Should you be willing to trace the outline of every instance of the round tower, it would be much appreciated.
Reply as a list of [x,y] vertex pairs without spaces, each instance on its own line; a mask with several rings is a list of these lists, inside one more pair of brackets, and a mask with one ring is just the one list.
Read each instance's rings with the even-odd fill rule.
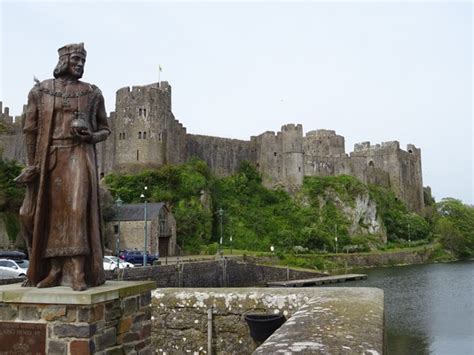
[[118,90],[116,94],[116,106],[114,122],[114,137],[115,143],[114,170],[135,170],[146,167],[161,166],[166,162],[165,135],[166,121],[171,111],[171,87],[165,82],[142,86],[126,87]]
[[303,149],[303,132],[302,125],[287,124],[287,125],[282,126],[281,130],[278,134],[281,143],[282,159],[282,180],[287,187],[291,190],[301,185],[303,180],[304,174]]

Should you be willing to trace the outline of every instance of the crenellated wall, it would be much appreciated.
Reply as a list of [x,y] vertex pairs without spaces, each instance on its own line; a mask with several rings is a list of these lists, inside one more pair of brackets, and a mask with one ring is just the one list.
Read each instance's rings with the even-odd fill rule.
[[196,157],[206,161],[208,165],[215,174],[223,176],[235,173],[238,169],[242,161],[246,160],[250,160],[250,142],[248,141],[208,136],[187,134],[186,139],[186,156],[187,160]]
[[[109,123],[113,133],[106,142],[97,145],[99,174],[102,176],[112,171],[123,172],[137,172],[146,168],[186,162],[195,157],[205,160],[212,171],[218,175],[223,176],[235,173],[242,161],[246,160],[253,164],[262,175],[264,185],[268,187],[282,187],[291,192],[297,190],[302,183],[304,176],[335,176],[344,174],[354,176],[365,182],[389,188],[413,210],[420,212],[424,209],[421,150],[410,143],[405,150],[400,149],[400,144],[396,141],[373,145],[368,142],[356,144],[352,153],[346,154],[344,137],[331,130],[321,129],[307,132],[304,137],[302,124],[284,124],[279,132],[268,131],[256,136],[251,136],[250,141],[190,134],[172,114],[171,87],[167,81],[142,86],[124,87],[116,92],[116,111],[110,113]],[[25,151],[21,129],[21,116],[13,122],[8,108],[3,109],[0,101],[0,121],[5,128],[0,133],[0,150],[3,158],[25,161]]]

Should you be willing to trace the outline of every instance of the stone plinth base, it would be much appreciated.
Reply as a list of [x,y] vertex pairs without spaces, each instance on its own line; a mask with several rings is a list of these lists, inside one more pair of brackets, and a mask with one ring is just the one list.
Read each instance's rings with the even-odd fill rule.
[[18,284],[0,286],[0,354],[32,353],[37,354],[152,354],[150,335],[151,331],[150,293],[156,286],[154,282],[144,281],[107,281],[104,285],[81,292],[76,292],[67,287],[58,287],[42,289],[32,288],[23,288]]

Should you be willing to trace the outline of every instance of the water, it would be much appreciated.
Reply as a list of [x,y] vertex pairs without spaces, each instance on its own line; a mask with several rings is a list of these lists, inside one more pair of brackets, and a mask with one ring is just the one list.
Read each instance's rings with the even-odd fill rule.
[[366,269],[355,271],[369,275],[367,280],[343,283],[337,286],[352,286],[377,287],[383,289],[385,294],[385,322],[389,355],[408,354],[436,354],[451,355],[474,354],[474,261],[465,261],[454,263],[419,265]]

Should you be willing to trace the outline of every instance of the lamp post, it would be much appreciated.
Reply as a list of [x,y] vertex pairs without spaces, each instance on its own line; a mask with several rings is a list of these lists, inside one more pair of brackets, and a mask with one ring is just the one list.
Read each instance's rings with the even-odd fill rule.
[[[143,266],[146,267],[147,265],[147,201],[146,197],[144,193],[142,193],[140,197],[144,199],[144,249],[143,262]],[[144,190],[145,194],[147,190],[147,186],[145,186],[144,188],[145,192]]]
[[[120,251],[120,217],[118,220],[118,226],[116,242],[116,255],[118,259],[118,267],[120,271],[120,259],[119,255]],[[119,195],[117,199],[115,202],[117,209],[120,209],[121,205],[122,207],[123,202],[120,198]]]
[[219,252],[220,256],[222,256],[222,252],[223,234],[223,224],[222,220],[224,211],[221,207],[218,211],[218,214],[220,218],[220,237],[219,248]]

